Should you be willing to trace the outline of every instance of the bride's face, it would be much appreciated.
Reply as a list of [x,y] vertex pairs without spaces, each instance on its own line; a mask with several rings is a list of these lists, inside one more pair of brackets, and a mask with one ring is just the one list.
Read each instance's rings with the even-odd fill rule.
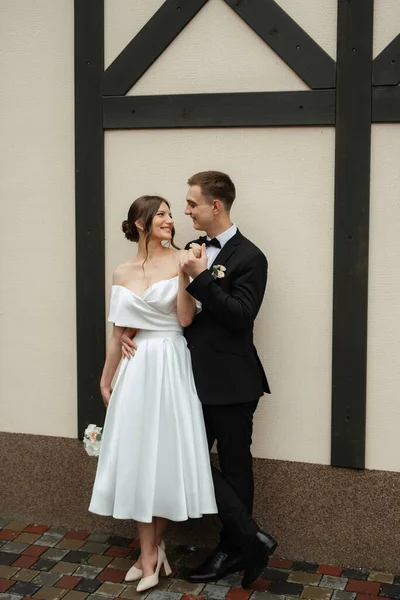
[[174,225],[170,209],[166,203],[162,202],[156,214],[153,218],[152,224],[151,235],[152,238],[160,241],[160,242],[165,240],[169,241],[172,237],[172,232]]

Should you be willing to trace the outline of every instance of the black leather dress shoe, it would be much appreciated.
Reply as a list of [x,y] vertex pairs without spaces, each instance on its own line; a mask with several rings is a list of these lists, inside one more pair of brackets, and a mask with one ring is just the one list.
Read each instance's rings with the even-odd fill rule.
[[206,558],[204,562],[190,573],[188,577],[188,581],[195,583],[202,583],[216,581],[231,573],[239,571],[243,568],[243,556],[239,554],[230,555],[219,550],[215,553]]
[[242,588],[246,589],[258,578],[266,566],[268,557],[272,554],[278,545],[275,539],[271,536],[263,531],[259,531],[249,542],[246,546],[244,556],[244,573],[242,581]]

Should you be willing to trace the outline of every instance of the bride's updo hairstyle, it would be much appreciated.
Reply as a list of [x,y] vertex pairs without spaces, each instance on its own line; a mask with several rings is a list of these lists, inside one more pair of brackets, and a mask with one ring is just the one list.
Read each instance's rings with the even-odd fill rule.
[[[152,230],[152,222],[154,217],[157,213],[162,203],[164,203],[170,208],[169,202],[165,199],[159,196],[145,195],[138,198],[133,202],[128,211],[127,219],[122,222],[122,230],[128,240],[134,242],[138,242],[140,237],[140,231],[144,234],[145,238],[146,252],[146,259],[149,240]],[[170,242],[173,247],[178,249],[174,242],[175,228],[173,228]],[[139,221],[142,227],[140,230],[135,223]]]

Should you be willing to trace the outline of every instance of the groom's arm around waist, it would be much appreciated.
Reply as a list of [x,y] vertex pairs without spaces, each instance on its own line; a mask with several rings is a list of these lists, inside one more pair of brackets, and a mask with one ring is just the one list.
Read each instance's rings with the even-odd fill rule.
[[188,285],[187,291],[194,297],[202,303],[203,308],[211,313],[219,323],[228,329],[238,330],[251,328],[260,308],[266,288],[268,265],[266,257],[260,252],[247,257],[243,263],[235,267],[235,273],[232,277],[229,294],[221,288],[222,283],[217,283],[209,270],[205,270]]

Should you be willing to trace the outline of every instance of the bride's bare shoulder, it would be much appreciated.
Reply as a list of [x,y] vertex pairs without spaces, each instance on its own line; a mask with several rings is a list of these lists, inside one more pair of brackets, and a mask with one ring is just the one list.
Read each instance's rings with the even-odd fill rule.
[[132,259],[121,264],[114,270],[112,280],[112,284],[115,285],[119,285],[124,279],[128,273],[134,269],[134,263]]

